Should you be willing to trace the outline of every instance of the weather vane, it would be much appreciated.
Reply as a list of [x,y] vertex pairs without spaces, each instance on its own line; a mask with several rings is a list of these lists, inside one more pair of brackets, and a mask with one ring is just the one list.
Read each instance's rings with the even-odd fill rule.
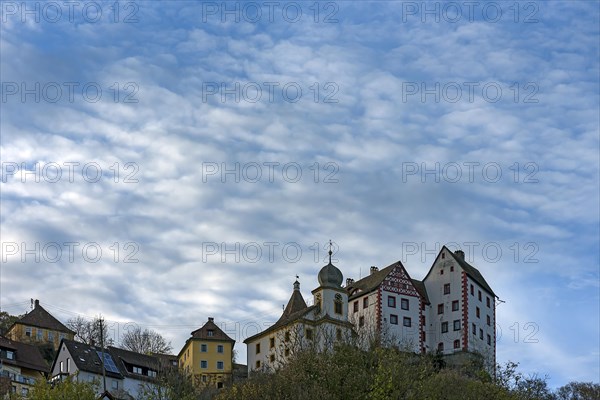
[[329,264],[331,264],[332,256],[332,242],[330,239],[329,244],[329,253],[328,251],[329,257]]

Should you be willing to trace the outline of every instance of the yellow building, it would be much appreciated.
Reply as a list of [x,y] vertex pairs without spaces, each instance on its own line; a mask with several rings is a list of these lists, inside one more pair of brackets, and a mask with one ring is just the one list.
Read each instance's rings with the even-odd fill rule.
[[11,326],[6,334],[6,338],[16,341],[28,343],[51,343],[57,351],[63,338],[73,340],[75,333],[69,329],[47,311],[39,304],[39,300],[35,300],[35,308],[17,321]]
[[37,380],[45,379],[49,369],[38,348],[35,346],[10,340],[0,336],[0,397],[4,396],[9,392],[18,394],[27,397],[29,391],[35,384]]
[[231,383],[232,379],[233,365],[233,348],[236,342],[223,332],[214,322],[213,318],[209,317],[207,323],[197,330],[191,333],[191,337],[187,341],[178,355],[178,359],[180,368],[194,377],[195,382],[200,385],[222,387]]

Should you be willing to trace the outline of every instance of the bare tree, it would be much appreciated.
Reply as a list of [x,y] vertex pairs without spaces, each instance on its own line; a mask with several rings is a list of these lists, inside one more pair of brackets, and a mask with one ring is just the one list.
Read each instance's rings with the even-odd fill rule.
[[[109,329],[105,321],[98,318],[91,320],[78,316],[78,317],[67,320],[66,326],[70,329],[75,332],[75,340],[84,343],[91,345],[99,345],[102,343],[101,332],[104,332],[104,346],[110,346],[114,344],[114,340],[111,338],[107,338],[106,335]],[[102,331],[100,324],[103,324]]]
[[146,329],[142,330],[142,327],[136,325],[130,328],[123,336],[121,343],[121,347],[127,350],[133,351],[138,353],[147,354],[157,353],[162,354],[169,354],[172,349],[171,343],[166,341],[160,334],[152,330]]

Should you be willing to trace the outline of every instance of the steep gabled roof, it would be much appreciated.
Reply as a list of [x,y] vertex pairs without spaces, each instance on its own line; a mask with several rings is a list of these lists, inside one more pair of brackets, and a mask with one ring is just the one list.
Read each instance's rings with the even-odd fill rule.
[[346,289],[349,295],[349,300],[351,299],[371,292],[377,288],[394,268],[397,264],[395,263],[381,270],[372,273],[368,276],[357,281],[347,286]]
[[413,285],[417,291],[421,296],[426,304],[430,304],[429,298],[427,293],[426,288],[423,282],[415,279],[410,278],[413,284]]
[[284,322],[290,318],[290,317],[298,312],[306,309],[307,305],[299,289],[299,283],[296,281],[294,284],[294,289],[281,317],[276,323]]
[[192,332],[191,331],[192,339],[212,340],[225,341],[235,342],[235,340],[231,338],[226,334],[214,323],[214,319],[211,317],[209,317],[208,321],[200,328]]
[[466,273],[470,277],[476,282],[483,288],[495,297],[497,297],[482,275],[477,268],[474,267],[464,260],[464,252],[463,256],[459,256],[459,255],[448,250],[452,256]]
[[38,347],[33,345],[14,341],[0,336],[0,347],[2,347],[14,351],[14,360],[10,360],[6,358],[2,359],[2,363],[14,365],[19,367],[38,371],[47,374],[49,371],[48,366],[41,354]]
[[34,309],[17,321],[16,320],[15,324],[20,324],[37,327],[45,329],[74,334],[76,333],[68,328],[57,319],[54,317],[39,304],[39,300],[35,300],[35,305]]

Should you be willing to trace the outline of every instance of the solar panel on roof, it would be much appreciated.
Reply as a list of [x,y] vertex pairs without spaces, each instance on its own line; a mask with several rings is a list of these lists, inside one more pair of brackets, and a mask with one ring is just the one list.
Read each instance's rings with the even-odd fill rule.
[[97,353],[101,360],[104,355],[104,366],[106,371],[116,373],[118,374],[119,372],[111,356],[107,353],[103,353],[99,351],[97,351]]

